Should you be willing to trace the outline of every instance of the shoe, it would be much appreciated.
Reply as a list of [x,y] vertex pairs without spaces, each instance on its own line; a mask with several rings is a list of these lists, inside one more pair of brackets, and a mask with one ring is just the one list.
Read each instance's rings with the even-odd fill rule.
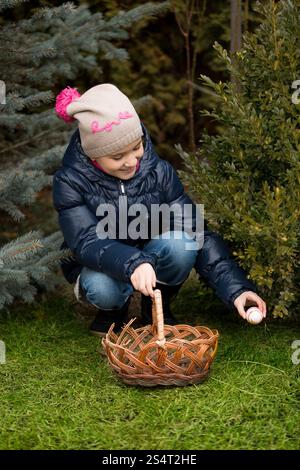
[[98,309],[98,313],[93,321],[90,326],[90,333],[97,336],[105,337],[112,323],[115,323],[114,330],[113,328],[114,333],[118,333],[121,329],[124,323],[126,323],[129,305],[130,303],[130,296],[129,298],[121,309],[107,310]]
[[[155,288],[161,290],[162,298],[162,302],[164,317],[164,323],[168,325],[176,325],[177,322],[170,308],[171,301],[175,299],[183,283],[173,286],[157,283]],[[142,294],[141,301],[141,317],[144,325],[148,324],[152,324],[152,299],[150,296],[146,296]]]

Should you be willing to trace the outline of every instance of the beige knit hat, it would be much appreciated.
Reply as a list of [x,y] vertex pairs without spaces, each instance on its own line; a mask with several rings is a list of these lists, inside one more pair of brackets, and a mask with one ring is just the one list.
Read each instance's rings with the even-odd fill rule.
[[55,109],[56,113],[59,117],[67,122],[73,122],[77,118],[81,140],[81,144],[84,151],[88,157],[93,158],[118,152],[128,145],[141,137],[143,132],[139,118],[130,100],[114,84],[104,83],[91,88],[81,95],[78,93],[77,89],[68,87],[61,91],[57,97]]

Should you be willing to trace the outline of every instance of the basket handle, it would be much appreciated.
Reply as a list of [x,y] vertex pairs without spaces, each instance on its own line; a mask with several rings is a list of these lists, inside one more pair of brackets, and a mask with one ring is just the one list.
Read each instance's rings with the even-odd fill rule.
[[154,299],[152,299],[152,316],[153,326],[155,326],[157,330],[157,335],[158,339],[156,341],[157,345],[164,349],[165,349],[165,345],[166,341],[164,333],[164,320],[162,303],[162,299],[161,292],[159,289],[155,289],[154,292]]

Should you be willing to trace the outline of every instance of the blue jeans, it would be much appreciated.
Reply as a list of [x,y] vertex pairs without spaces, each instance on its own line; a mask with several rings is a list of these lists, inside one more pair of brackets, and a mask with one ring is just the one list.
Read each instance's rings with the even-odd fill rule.
[[[175,285],[183,283],[187,278],[195,263],[198,252],[196,249],[186,249],[186,243],[191,244],[195,243],[194,239],[185,232],[179,232],[176,239],[176,231],[168,232],[169,239],[163,239],[161,234],[145,244],[142,250],[143,252],[156,254],[157,258],[156,277],[158,282],[162,284]],[[87,301],[91,304],[101,309],[106,310],[120,309],[134,292],[133,284],[120,281],[101,272],[95,271],[83,266],[80,276],[80,286]]]

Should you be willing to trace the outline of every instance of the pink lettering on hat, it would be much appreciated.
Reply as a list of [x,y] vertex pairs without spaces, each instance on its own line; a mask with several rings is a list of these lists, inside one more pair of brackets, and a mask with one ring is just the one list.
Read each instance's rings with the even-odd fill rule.
[[124,112],[119,112],[117,119],[118,120],[110,121],[112,122],[108,122],[102,127],[100,127],[99,121],[92,121],[91,126],[92,133],[103,132],[103,131],[107,132],[111,132],[113,124],[114,125],[118,125],[120,124],[122,119],[128,119],[133,117],[133,114],[130,113],[126,111]]

